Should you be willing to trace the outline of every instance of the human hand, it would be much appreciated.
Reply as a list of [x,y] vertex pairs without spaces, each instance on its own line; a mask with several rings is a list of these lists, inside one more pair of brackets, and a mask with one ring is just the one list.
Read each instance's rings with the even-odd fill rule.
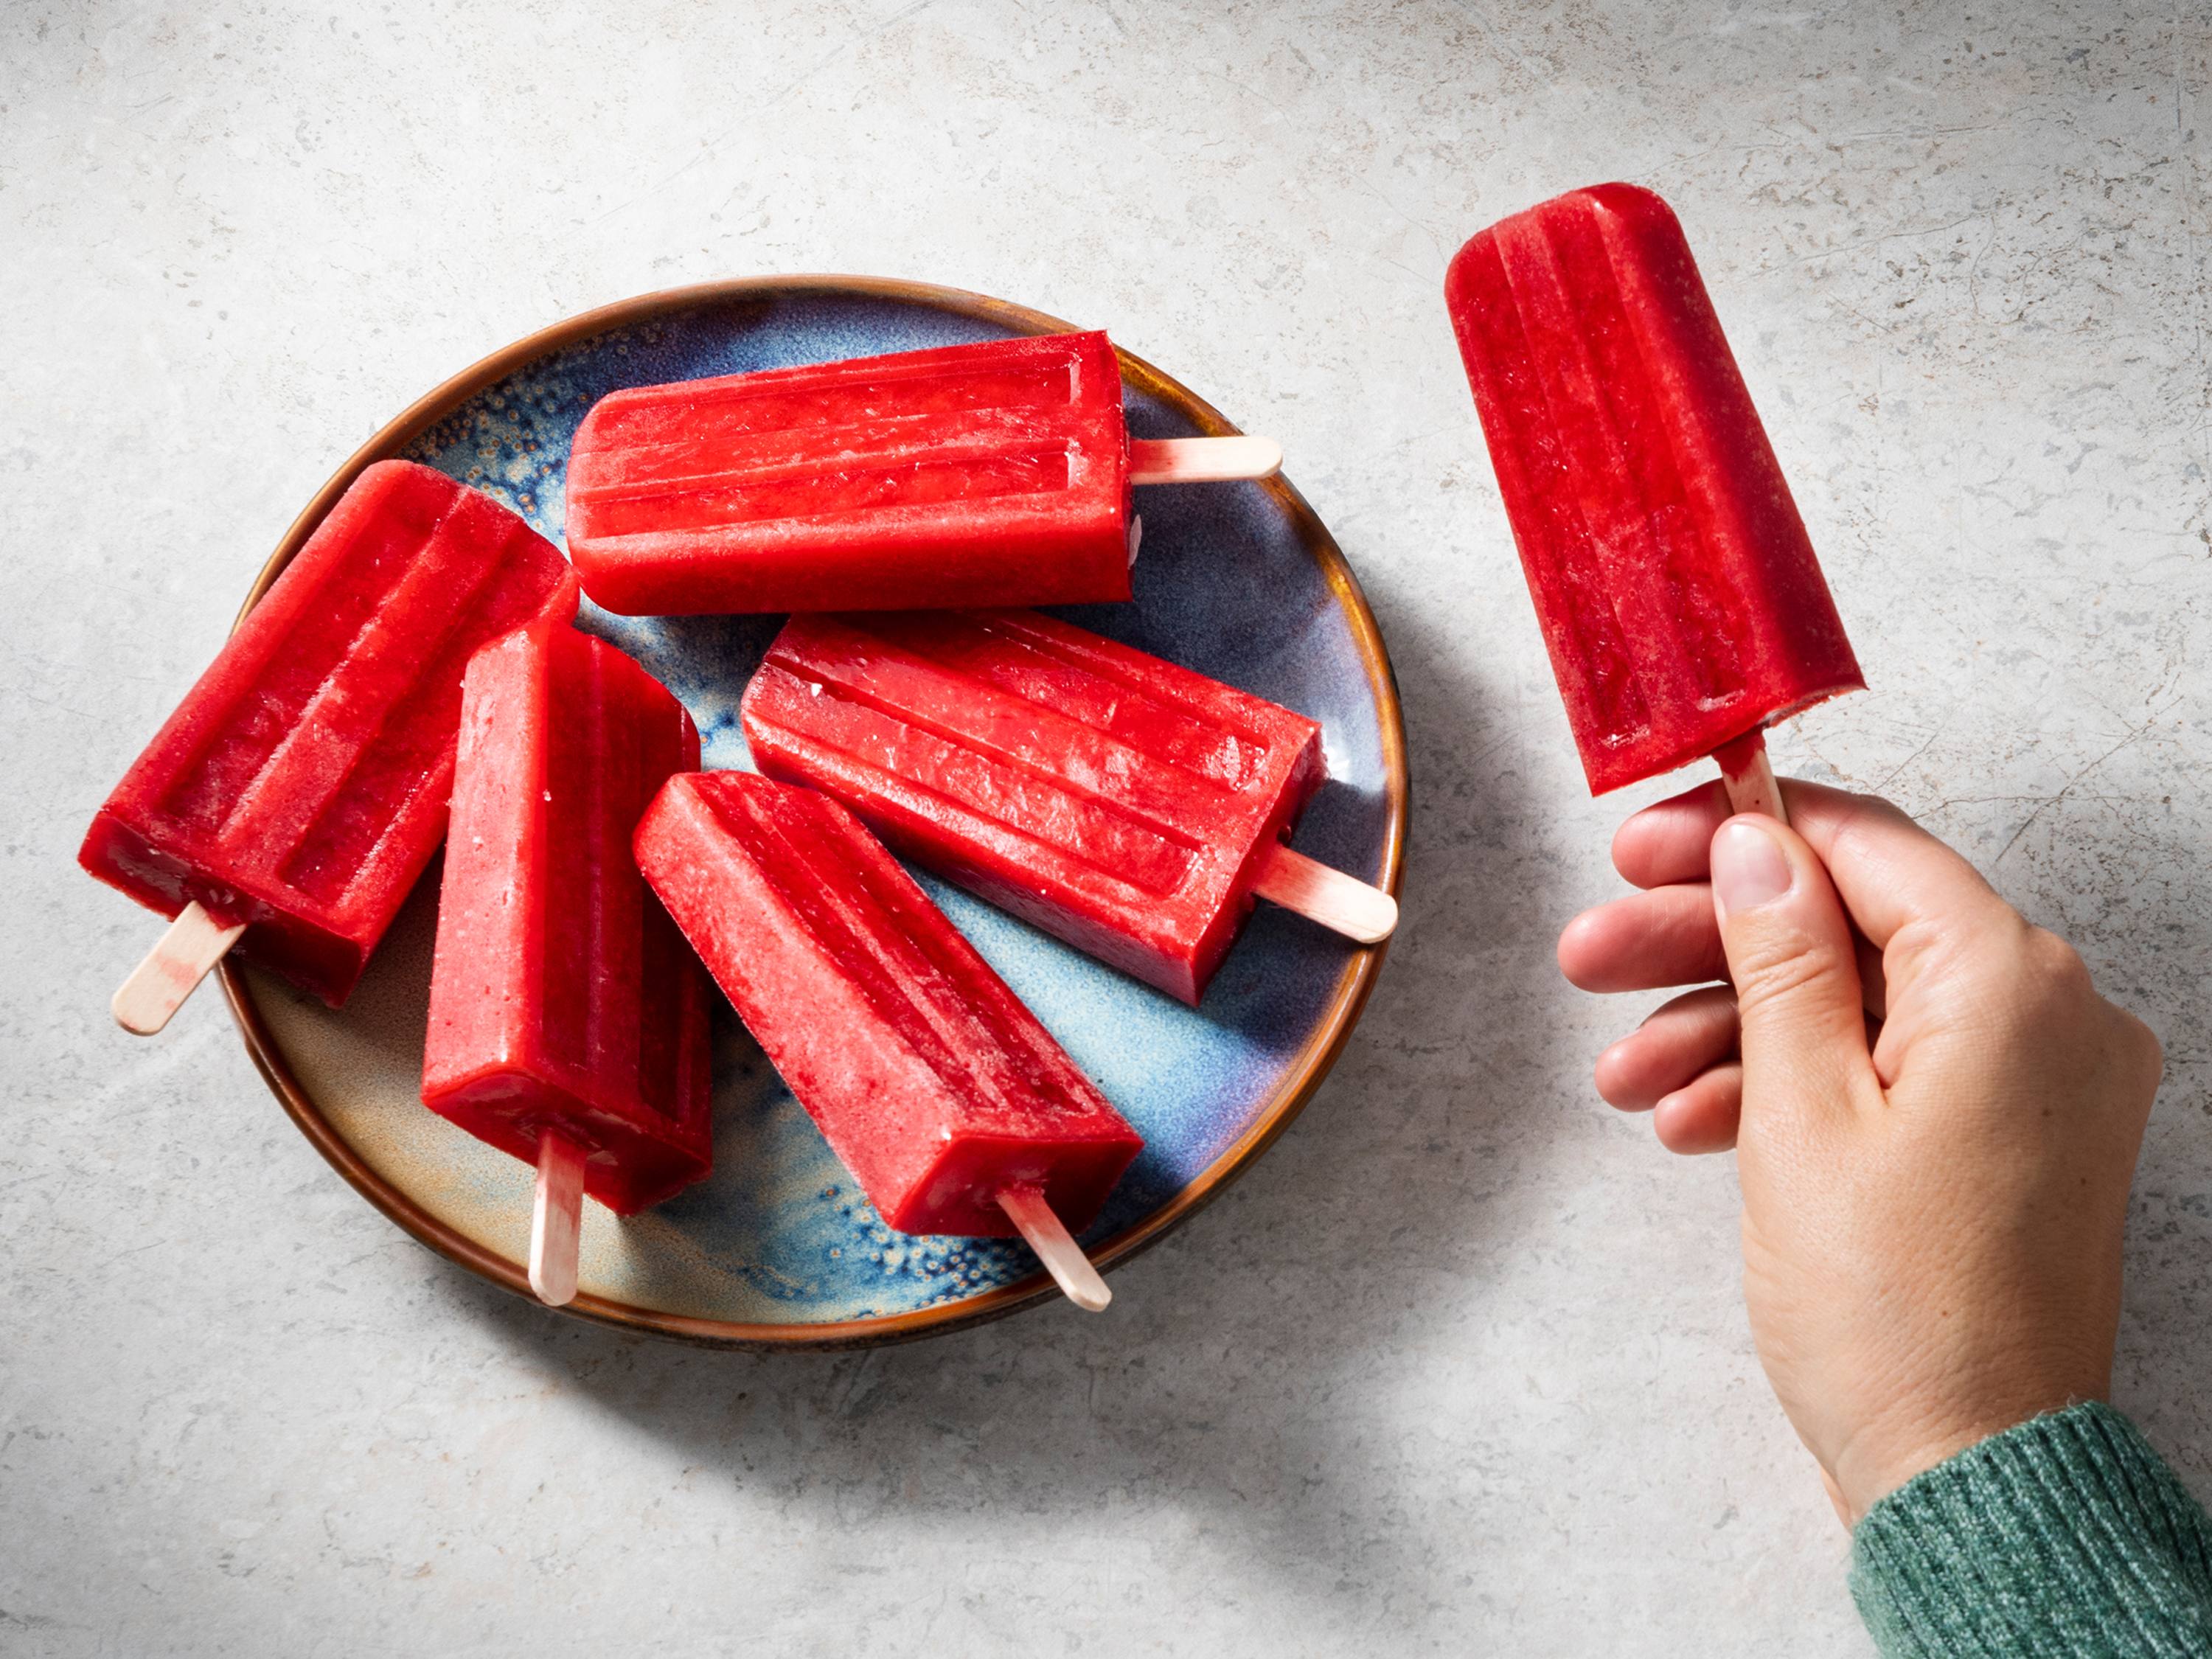
[[1971,1443],[2045,1411],[2107,1393],[2118,1316],[2123,1223],[2132,1171],[2162,1065],[2159,1043],[2142,1022],[2099,996],[2076,953],[2010,908],[1965,860],[1881,799],[1792,782],[1783,786],[1793,829],[1758,817],[1731,817],[1717,784],[1676,798],[1630,817],[1613,842],[1614,865],[1641,892],[1579,915],[1561,934],[1558,957],[1569,980],[1589,991],[1626,992],[1727,980],[1674,999],[1597,1060],[1598,1091],[1616,1107],[1652,1110],[1659,1139],[1678,1152],[1738,1149],[1747,1304],[1763,1366],[1849,1524],[1886,1492]]

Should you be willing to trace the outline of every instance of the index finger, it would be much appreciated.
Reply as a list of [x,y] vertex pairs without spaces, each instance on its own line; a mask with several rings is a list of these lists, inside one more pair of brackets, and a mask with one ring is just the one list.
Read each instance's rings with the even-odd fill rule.
[[1851,918],[1876,950],[1885,950],[1900,929],[1917,919],[1979,924],[2016,919],[2016,914],[1966,860],[1884,798],[1792,782],[1783,787],[1791,823],[1827,867]]
[[[1903,927],[1915,918],[1992,919],[2014,913],[1969,862],[1887,800],[1790,779],[1780,784],[1792,825],[1826,866],[1854,924],[1878,951]],[[1702,786],[1638,812],[1624,823],[1613,840],[1613,860],[1623,877],[1641,887],[1707,880],[1711,837],[1732,812],[1720,785]]]
[[1718,825],[1734,812],[1717,779],[1639,811],[1623,822],[1614,836],[1611,850],[1615,868],[1623,878],[1639,888],[1650,889],[1708,881],[1710,844]]

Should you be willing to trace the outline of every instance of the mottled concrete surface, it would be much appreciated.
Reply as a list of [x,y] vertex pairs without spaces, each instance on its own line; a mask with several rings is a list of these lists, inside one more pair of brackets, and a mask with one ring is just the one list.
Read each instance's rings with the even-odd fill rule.
[[[1674,1162],[1592,1096],[1588,1060],[1638,1009],[1573,994],[1550,963],[1556,924],[1613,889],[1604,847],[1622,806],[1583,796],[1440,307],[1445,258],[1478,225],[1562,187],[1615,175],[1656,184],[1681,206],[1875,688],[1807,720],[1779,744],[1790,769],[1891,792],[2085,951],[2172,1055],[2137,1192],[2118,1395],[2201,1494],[2212,1491],[2212,1057],[2208,1057],[2212,612],[2206,289],[2208,25],[2190,5],[1274,4],[761,3],[12,5],[0,15],[0,521],[7,974],[0,1019],[9,1132],[0,1146],[0,1650],[13,1655],[571,1652],[1861,1655],[1835,1522],[1756,1370],[1738,1299],[1731,1165]],[[724,274],[823,270],[901,274],[993,291],[1114,330],[1252,428],[1273,431],[1368,586],[1405,690],[1418,790],[1404,931],[1362,1030],[1305,1118],[1231,1194],[1120,1277],[1110,1317],[1054,1310],[926,1346],[846,1358],[723,1357],[614,1338],[508,1301],[418,1249],[343,1188],[279,1115],[211,996],[151,1044],[115,1033],[102,1009],[147,922],[70,865],[92,806],[210,653],[266,549],[339,459],[419,391],[526,330],[631,292]]]

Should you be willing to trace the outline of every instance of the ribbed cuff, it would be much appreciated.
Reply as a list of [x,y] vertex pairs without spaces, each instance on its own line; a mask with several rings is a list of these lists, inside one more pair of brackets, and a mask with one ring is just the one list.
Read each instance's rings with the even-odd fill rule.
[[1883,1498],[1859,1522],[1853,1537],[1852,1594],[1878,1648],[1891,1659],[1923,1656],[2135,1659],[2135,1656],[2196,1659],[2212,1654],[2212,1522],[2124,1416],[2094,1401],[2037,1418],[1968,1448]]

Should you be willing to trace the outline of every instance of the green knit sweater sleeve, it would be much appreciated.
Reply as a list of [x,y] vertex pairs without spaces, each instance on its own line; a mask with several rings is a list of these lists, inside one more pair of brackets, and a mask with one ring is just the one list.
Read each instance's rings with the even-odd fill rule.
[[2212,1655],[2212,1522],[2124,1416],[2094,1401],[2051,1413],[1994,1436],[1926,1472],[1875,1504],[1853,1534],[1851,1588],[1862,1615],[1885,1659],[2013,1659],[2016,1655],[2052,1659],[2201,1659]]

